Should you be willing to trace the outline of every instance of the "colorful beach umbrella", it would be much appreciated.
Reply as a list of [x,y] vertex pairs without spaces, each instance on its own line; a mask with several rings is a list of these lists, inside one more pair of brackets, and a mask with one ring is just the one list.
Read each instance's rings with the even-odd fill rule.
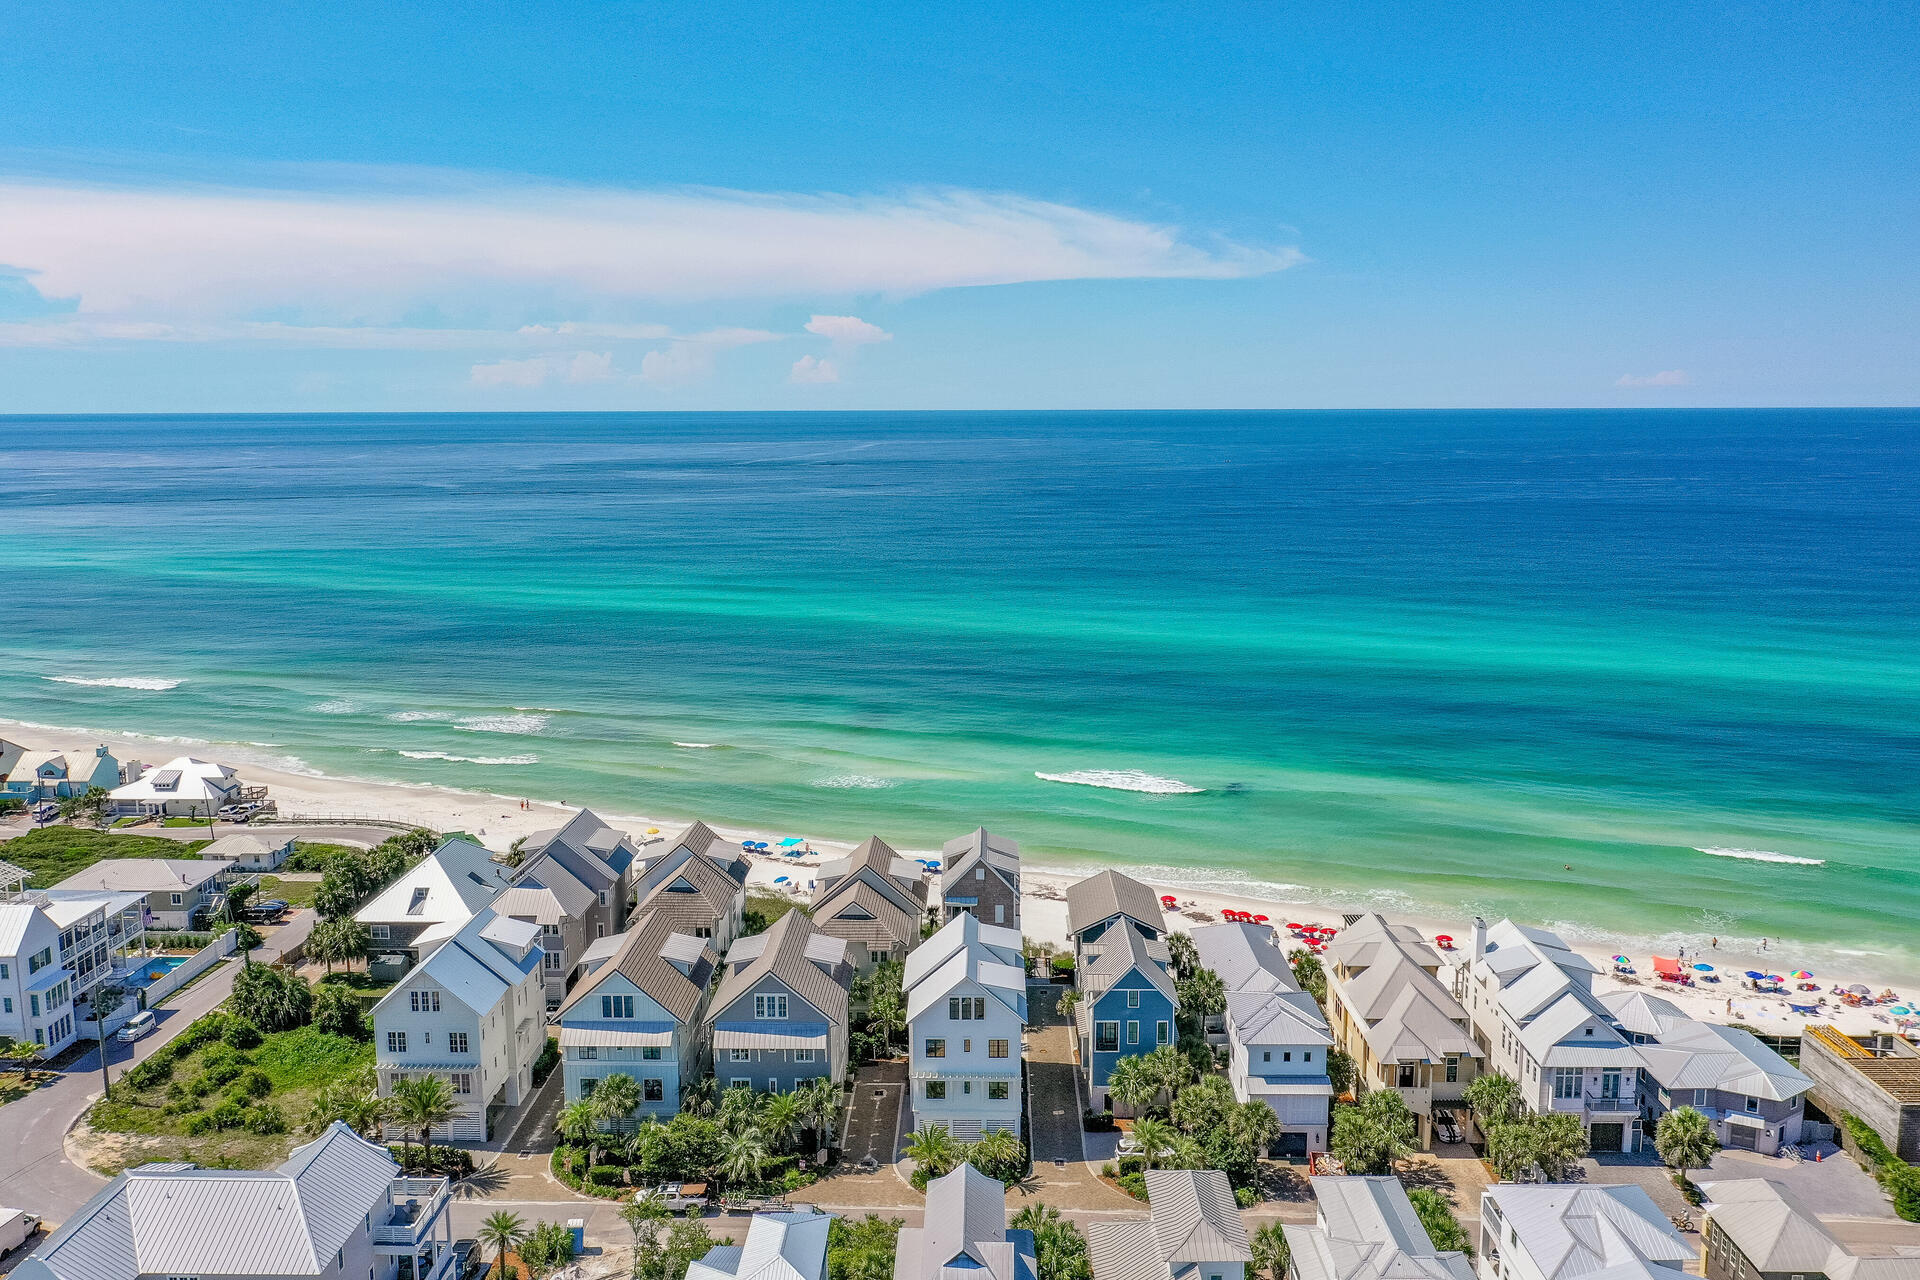
[[1613,962],[1617,964],[1631,964],[1631,959],[1624,955],[1616,955],[1612,957]]
[[803,838],[797,837],[789,837],[781,840],[778,844],[784,848],[789,848],[803,843]]
[[1267,923],[1269,918],[1263,914],[1258,914],[1253,917],[1255,922],[1262,923]]
[[1815,976],[1812,972],[1804,970],[1793,970],[1789,976],[1795,980],[1810,980]]

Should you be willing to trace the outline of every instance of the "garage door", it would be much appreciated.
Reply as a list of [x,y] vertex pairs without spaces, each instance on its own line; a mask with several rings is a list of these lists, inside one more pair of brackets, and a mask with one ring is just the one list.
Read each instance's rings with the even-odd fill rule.
[[1590,1149],[1597,1151],[1617,1152],[1623,1150],[1624,1140],[1624,1125],[1620,1123],[1594,1123],[1590,1130]]
[[1758,1130],[1742,1125],[1728,1125],[1728,1146],[1738,1148],[1751,1150],[1756,1149],[1757,1144]]

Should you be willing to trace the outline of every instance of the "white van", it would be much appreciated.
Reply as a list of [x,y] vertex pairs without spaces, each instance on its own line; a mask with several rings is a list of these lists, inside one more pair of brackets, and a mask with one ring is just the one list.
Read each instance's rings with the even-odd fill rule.
[[154,1012],[143,1010],[133,1015],[117,1034],[121,1041],[132,1042],[153,1031],[158,1026]]

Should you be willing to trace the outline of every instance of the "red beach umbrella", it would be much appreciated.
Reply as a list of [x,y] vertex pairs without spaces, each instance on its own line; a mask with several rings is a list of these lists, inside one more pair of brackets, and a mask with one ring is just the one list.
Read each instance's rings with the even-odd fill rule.
[[1253,917],[1255,922],[1262,923],[1267,923],[1269,918],[1263,914],[1258,914]]

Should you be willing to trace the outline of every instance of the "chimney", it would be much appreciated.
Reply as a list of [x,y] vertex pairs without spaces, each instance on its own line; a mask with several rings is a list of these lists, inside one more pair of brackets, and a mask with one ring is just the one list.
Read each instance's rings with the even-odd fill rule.
[[1483,960],[1486,950],[1487,925],[1483,917],[1475,916],[1473,924],[1473,931],[1472,954],[1474,961]]

